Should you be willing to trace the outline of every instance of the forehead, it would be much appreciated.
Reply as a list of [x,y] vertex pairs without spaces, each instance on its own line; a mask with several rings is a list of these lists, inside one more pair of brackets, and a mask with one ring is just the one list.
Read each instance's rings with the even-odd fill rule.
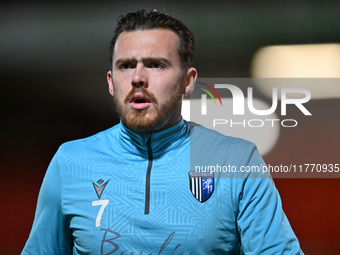
[[139,30],[128,32],[122,32],[119,36],[117,40],[114,48],[113,57],[114,61],[118,58],[133,58],[152,57],[175,58],[179,60],[178,49],[179,42],[179,38],[177,34],[170,30],[166,29],[153,29],[149,30]]

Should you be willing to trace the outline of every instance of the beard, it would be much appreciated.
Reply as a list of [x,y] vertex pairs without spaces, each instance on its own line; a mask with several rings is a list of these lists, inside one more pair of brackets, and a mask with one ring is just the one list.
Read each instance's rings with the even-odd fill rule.
[[[153,94],[143,87],[139,88],[134,87],[128,94],[125,98],[123,102],[119,101],[119,97],[115,92],[114,97],[114,104],[117,112],[123,124],[133,131],[138,133],[145,132],[159,131],[163,129],[168,128],[176,123],[180,120],[181,112],[182,95],[183,85],[184,79],[181,77],[178,82],[179,82],[176,90],[172,90],[165,101],[160,104],[156,98]],[[147,108],[138,110],[134,109],[129,106],[129,103],[134,94],[138,92],[141,93],[149,99],[151,103],[151,106]]]

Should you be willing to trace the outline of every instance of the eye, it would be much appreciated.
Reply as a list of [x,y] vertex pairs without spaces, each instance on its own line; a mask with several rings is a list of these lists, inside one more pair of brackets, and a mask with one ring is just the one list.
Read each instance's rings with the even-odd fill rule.
[[154,67],[152,68],[160,68],[162,66],[158,63],[154,63],[152,66]]
[[165,65],[161,64],[163,63],[153,62],[155,63],[151,63],[150,67],[153,68],[158,69],[165,68]]
[[132,67],[132,65],[128,63],[124,63],[119,65],[119,69],[125,69],[123,70],[127,69],[131,69]]

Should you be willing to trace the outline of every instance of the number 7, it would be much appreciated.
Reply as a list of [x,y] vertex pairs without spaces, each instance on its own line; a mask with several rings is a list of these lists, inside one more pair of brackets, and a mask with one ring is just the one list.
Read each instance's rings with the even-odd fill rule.
[[101,207],[96,218],[96,227],[100,227],[101,220],[105,207],[108,205],[109,201],[110,200],[95,200],[97,201],[92,201],[92,206],[96,206],[100,205]]

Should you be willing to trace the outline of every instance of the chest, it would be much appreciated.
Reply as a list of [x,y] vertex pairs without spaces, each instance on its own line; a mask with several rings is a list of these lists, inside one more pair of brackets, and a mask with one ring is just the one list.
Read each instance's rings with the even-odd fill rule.
[[[212,179],[204,185],[204,180],[196,177],[195,184],[189,175],[190,169],[190,163],[184,156],[166,164],[159,160],[153,160],[151,168],[149,160],[141,161],[121,160],[105,164],[89,164],[76,166],[77,170],[69,171],[69,176],[64,177],[62,190],[62,197],[63,211],[67,219],[74,238],[75,254],[145,254],[208,254],[211,247],[223,247],[223,249],[234,249],[237,245],[237,236],[231,195],[228,191],[228,180]],[[206,193],[203,188],[209,189],[208,197],[203,203],[198,197],[193,190]]]

